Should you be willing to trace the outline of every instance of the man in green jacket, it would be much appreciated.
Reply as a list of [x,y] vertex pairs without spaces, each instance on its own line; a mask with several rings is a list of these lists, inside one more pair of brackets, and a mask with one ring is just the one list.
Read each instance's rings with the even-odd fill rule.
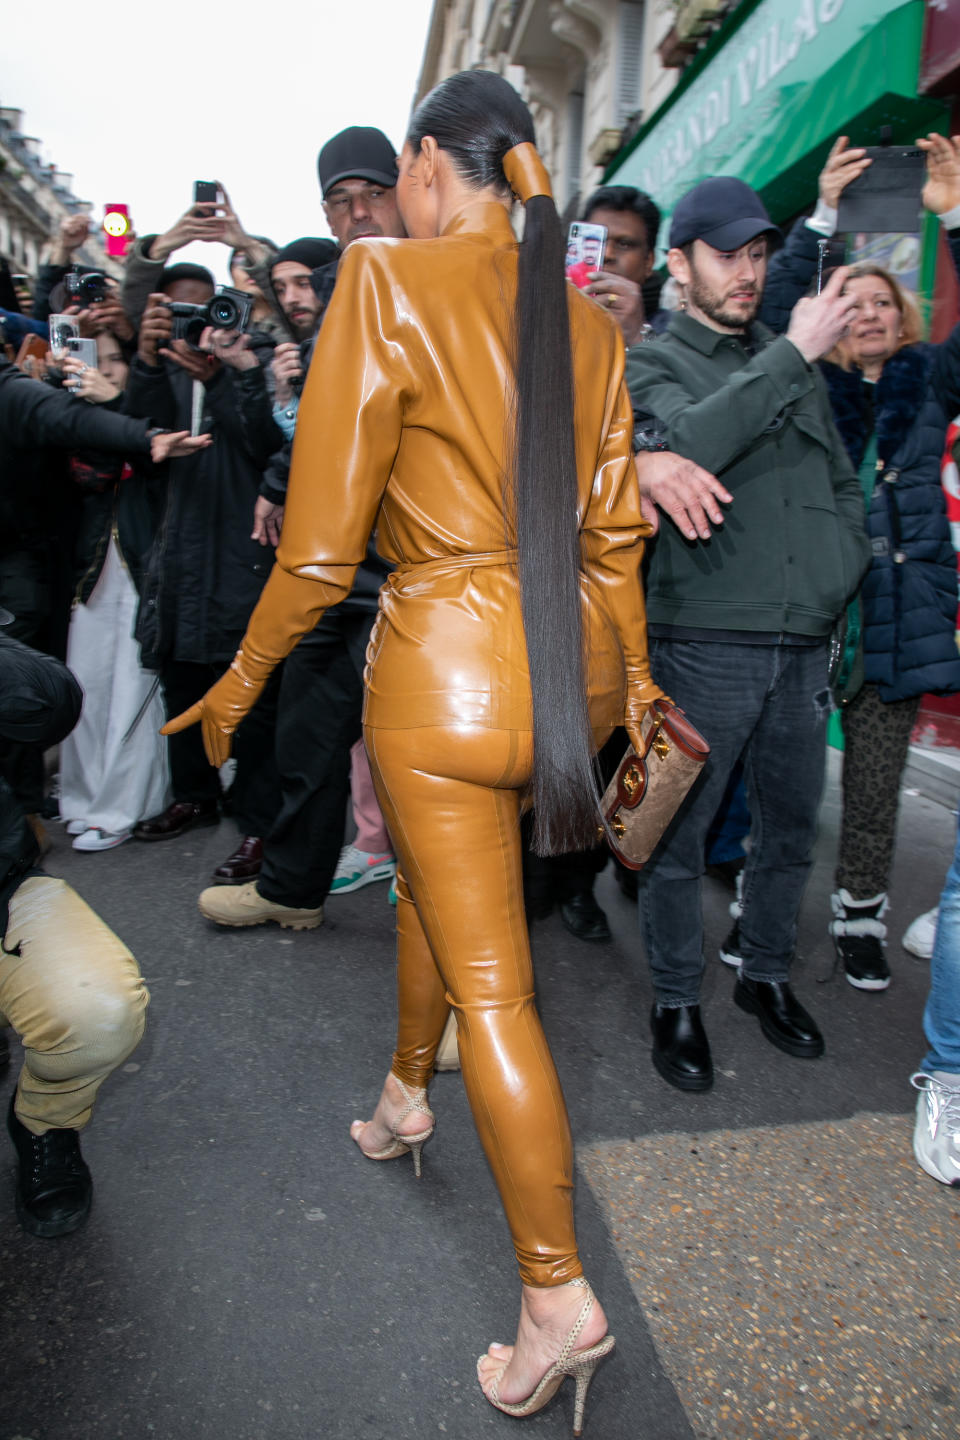
[[712,1062],[698,1007],[704,960],[700,889],[707,832],[735,764],[745,758],[754,841],[743,875],[742,910],[735,950],[725,957],[739,967],[733,1000],[758,1018],[766,1039],[790,1055],[812,1059],[824,1052],[818,1025],[792,994],[788,979],[800,903],[810,864],[823,776],[829,698],[827,653],[829,633],[869,562],[862,495],[835,428],[815,361],[831,350],[846,328],[853,306],[841,292],[845,272],[837,272],[821,295],[798,303],[786,334],[777,338],[754,320],[763,295],[770,238],[777,233],[757,195],[740,181],[719,176],[700,183],[679,202],[672,218],[668,267],[681,288],[682,308],[659,340],[630,349],[626,376],[638,418],[638,447],[669,449],[715,476],[730,497],[721,526],[703,539],[665,522],[654,546],[648,577],[647,610],[653,676],[705,735],[712,753],[697,783],[640,880],[641,921],[654,985],[653,1062],[661,1076],[682,1090],[707,1090],[713,1083]]

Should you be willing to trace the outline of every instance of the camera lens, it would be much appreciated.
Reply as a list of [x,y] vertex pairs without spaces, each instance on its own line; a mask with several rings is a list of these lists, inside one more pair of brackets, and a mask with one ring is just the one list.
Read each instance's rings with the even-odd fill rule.
[[229,296],[217,295],[211,300],[209,306],[210,323],[217,328],[229,329],[235,328],[239,320],[239,310],[237,305]]

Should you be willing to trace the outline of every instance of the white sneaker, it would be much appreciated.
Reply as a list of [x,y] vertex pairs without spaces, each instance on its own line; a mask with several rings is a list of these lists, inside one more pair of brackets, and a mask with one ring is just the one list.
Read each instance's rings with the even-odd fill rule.
[[390,853],[375,854],[360,850],[352,845],[347,845],[341,851],[336,870],[330,889],[330,895],[347,894],[373,882],[392,878],[396,871],[396,858]]
[[78,851],[95,852],[113,848],[125,842],[131,837],[132,831],[128,829],[120,832],[110,832],[94,827],[86,829],[73,840],[73,848]]
[[901,943],[905,950],[921,959],[928,960],[932,958],[938,920],[939,906],[921,915],[912,922],[903,936]]
[[68,821],[65,828],[68,835],[73,836],[77,836],[82,834],[89,828],[88,823],[84,820],[77,819]]
[[945,1184],[960,1188],[960,1074],[940,1071],[932,1073],[917,1072],[911,1076],[911,1084],[921,1092],[918,1098],[913,1143],[915,1158],[925,1172]]

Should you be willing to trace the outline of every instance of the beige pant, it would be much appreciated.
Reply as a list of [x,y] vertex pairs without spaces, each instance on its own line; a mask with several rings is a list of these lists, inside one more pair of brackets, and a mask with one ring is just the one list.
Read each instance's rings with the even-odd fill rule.
[[132,1052],[143,1035],[148,994],[132,953],[65,881],[46,876],[27,878],[12,895],[3,949],[0,958],[0,1022],[14,1026],[26,1051],[16,1099],[16,1115],[28,1130],[39,1135],[51,1128],[81,1129],[89,1120],[100,1084]]

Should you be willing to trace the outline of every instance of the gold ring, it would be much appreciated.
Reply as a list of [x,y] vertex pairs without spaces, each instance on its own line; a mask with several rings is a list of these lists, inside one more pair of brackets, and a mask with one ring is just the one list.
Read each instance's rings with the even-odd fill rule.
[[607,300],[607,308],[613,308],[615,304],[616,298],[613,293],[608,293]]

